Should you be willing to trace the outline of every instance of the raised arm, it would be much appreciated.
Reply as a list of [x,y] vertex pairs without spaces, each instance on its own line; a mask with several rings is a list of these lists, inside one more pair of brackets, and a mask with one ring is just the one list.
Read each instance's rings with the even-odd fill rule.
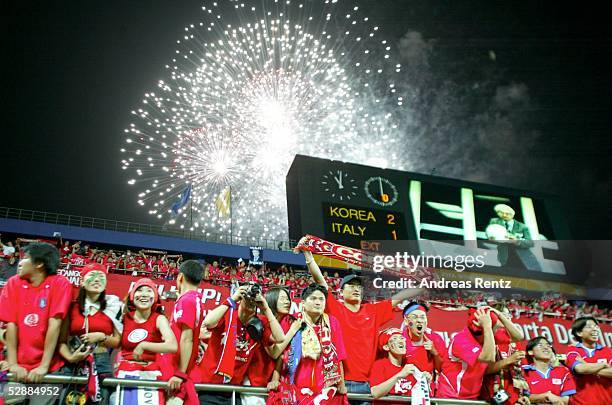
[[219,322],[223,317],[229,308],[233,305],[237,307],[239,301],[241,300],[247,289],[246,285],[237,288],[231,298],[228,298],[228,303],[223,303],[216,308],[210,311],[206,316],[202,324],[208,329],[212,329],[217,326]]
[[304,255],[307,267],[309,271],[315,282],[319,285],[324,287],[329,290],[329,287],[323,276],[323,275],[318,265],[314,259],[312,252],[305,250],[300,249],[300,246],[304,244],[307,238],[303,236],[298,243],[297,247],[293,251],[297,253],[301,250]]

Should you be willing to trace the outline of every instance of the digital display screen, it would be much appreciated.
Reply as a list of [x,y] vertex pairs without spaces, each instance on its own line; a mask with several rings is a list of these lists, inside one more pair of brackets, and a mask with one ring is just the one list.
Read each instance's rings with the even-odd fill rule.
[[322,203],[322,214],[324,222],[324,233],[325,239],[348,246],[362,248],[361,241],[389,240],[404,240],[408,238],[407,231],[404,219],[403,214],[399,212],[379,209],[357,207],[343,204],[331,203]]
[[420,254],[484,255],[486,259],[486,271],[492,274],[505,274],[549,280],[562,281],[581,278],[580,269],[568,270],[568,262],[558,240],[571,240],[565,219],[556,198],[544,194],[491,185],[322,159],[297,155],[286,179],[290,238],[296,241],[306,234],[312,234],[343,245],[364,249],[368,246],[368,241],[417,241],[406,244],[407,249],[417,249]]

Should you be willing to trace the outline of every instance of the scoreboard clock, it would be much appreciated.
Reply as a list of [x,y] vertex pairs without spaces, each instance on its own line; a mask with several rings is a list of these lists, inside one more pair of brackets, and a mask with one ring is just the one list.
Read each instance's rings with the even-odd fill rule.
[[321,236],[328,240],[356,248],[364,248],[369,241],[393,240],[406,240],[410,238],[408,218],[408,184],[401,184],[395,176],[382,170],[341,162],[306,157],[297,155],[287,178],[287,190],[290,224],[290,237],[297,240],[306,233]]

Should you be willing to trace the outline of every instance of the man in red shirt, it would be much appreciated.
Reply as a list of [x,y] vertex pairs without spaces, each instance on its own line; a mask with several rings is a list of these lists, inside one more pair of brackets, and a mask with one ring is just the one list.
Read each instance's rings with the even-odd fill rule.
[[481,392],[481,398],[490,402],[497,391],[504,390],[509,396],[509,402],[513,403],[517,402],[522,403],[526,403],[526,395],[522,395],[527,389],[524,383],[517,383],[521,380],[520,373],[519,362],[525,358],[525,352],[517,349],[517,342],[523,341],[523,334],[522,329],[511,321],[511,316],[509,310],[502,304],[497,304],[498,309],[494,308],[490,308],[498,317],[498,322],[493,326],[496,349],[496,362],[488,367],[486,373]]
[[[8,365],[16,380],[39,383],[46,374],[58,370],[63,364],[56,352],[62,319],[66,316],[71,298],[72,287],[69,281],[62,276],[56,275],[59,264],[59,253],[56,247],[43,243],[31,243],[23,249],[25,253],[18,266],[18,274],[10,278],[0,294],[0,320],[7,323],[6,341]],[[36,404],[52,403],[56,398],[49,396],[42,396],[34,399]]]
[[[378,331],[388,322],[393,319],[393,308],[406,299],[414,295],[418,294],[419,290],[403,290],[390,299],[374,303],[362,304],[363,292],[363,279],[353,274],[343,278],[340,284],[343,302],[338,301],[333,295],[321,272],[310,251],[303,250],[307,266],[315,282],[328,290],[326,312],[338,319],[341,326],[348,358],[344,361],[344,375],[348,392],[370,394],[369,380],[370,369],[374,362],[377,348]],[[367,404],[367,402],[351,401],[351,403],[362,404]],[[298,245],[297,250],[302,244],[303,238]]]
[[407,360],[411,363],[416,365],[421,371],[427,371],[433,375],[434,370],[440,370],[446,350],[446,346],[441,336],[433,332],[428,328],[427,307],[422,304],[416,302],[412,302],[405,306],[403,312],[406,328],[403,332],[407,344],[406,351]]
[[181,264],[177,278],[176,283],[179,292],[179,296],[174,306],[170,325],[179,345],[177,354],[172,355],[174,374],[168,381],[170,395],[181,390],[176,396],[184,400],[186,405],[199,405],[198,397],[190,375],[198,355],[199,335],[203,319],[204,310],[201,293],[197,291],[203,275],[203,266],[195,260],[188,260]]
[[495,341],[492,327],[497,321],[497,315],[487,308],[472,309],[469,311],[467,327],[452,338],[447,351],[447,356],[443,362],[437,390],[437,397],[463,399],[478,399],[487,366],[495,362]]
[[[247,369],[255,356],[257,346],[261,344],[267,346],[283,341],[285,336],[282,329],[261,293],[254,295],[254,284],[246,284],[237,288],[228,300],[207,314],[203,323],[206,328],[212,332],[209,343],[200,367],[203,383],[221,384],[226,383],[241,385],[244,381]],[[200,403],[211,404],[228,404],[228,394],[200,392]],[[261,309],[265,316],[257,315],[257,308]]]
[[545,338],[541,336],[531,339],[528,343],[526,349],[530,364],[522,367],[525,378],[529,385],[530,394],[529,399],[532,403],[550,403],[556,405],[567,405],[570,399],[570,396],[576,394],[576,387],[570,371],[565,366],[552,366],[555,356],[551,343]]
[[578,342],[576,346],[568,350],[566,364],[573,372],[578,393],[571,398],[571,403],[580,405],[585,404],[612,404],[612,348],[600,345],[601,332],[597,320],[592,317],[586,316],[575,320],[572,325],[572,334]]
[[346,403],[346,389],[343,372],[343,363],[346,359],[346,352],[341,328],[336,318],[331,315],[325,313],[326,291],[322,286],[313,283],[302,291],[302,326],[292,339],[288,362],[289,376],[295,386],[297,403],[304,404],[338,405]]
[[[372,368],[370,377],[371,393],[374,398],[378,398],[388,395],[411,396],[412,390],[416,384],[415,374],[425,371],[411,362],[406,362],[406,339],[403,335],[402,331],[398,329],[392,328],[381,332],[379,338],[379,349],[386,353],[386,357],[380,359],[375,362]],[[424,373],[427,380],[431,381],[432,375],[426,371]],[[389,404],[389,402],[380,402],[374,401],[373,404]]]

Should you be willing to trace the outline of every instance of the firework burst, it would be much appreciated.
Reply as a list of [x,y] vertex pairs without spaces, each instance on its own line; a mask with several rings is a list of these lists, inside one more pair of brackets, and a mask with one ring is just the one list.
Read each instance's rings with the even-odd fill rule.
[[[400,138],[395,121],[403,98],[396,94],[393,78],[401,71],[401,66],[395,62],[388,43],[360,12],[358,5],[335,1],[234,1],[202,7],[203,22],[186,27],[183,38],[177,41],[176,55],[167,66],[167,78],[159,81],[156,91],[145,94],[141,107],[133,111],[134,121],[125,131],[122,168],[132,174],[128,183],[138,188],[138,203],[161,221],[202,232],[206,235],[231,233],[247,243],[251,238],[282,239],[287,235],[285,177],[294,156],[300,154],[402,168],[398,154]],[[231,218],[219,216],[215,199],[227,186],[231,187]],[[191,188],[191,204],[173,212],[172,207],[189,184]]]

